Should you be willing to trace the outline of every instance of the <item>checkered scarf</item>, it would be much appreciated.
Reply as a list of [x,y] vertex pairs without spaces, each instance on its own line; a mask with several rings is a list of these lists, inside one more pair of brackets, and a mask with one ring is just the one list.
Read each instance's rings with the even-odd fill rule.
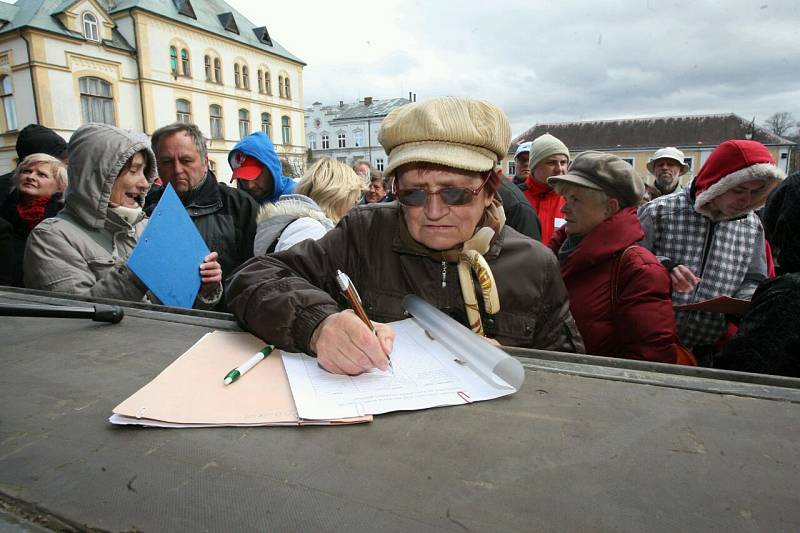
[[[687,293],[672,292],[673,305],[689,304],[723,295],[734,295],[740,287],[747,272],[752,251],[763,231],[760,221],[752,211],[742,218],[714,223],[694,210],[689,188],[681,192],[658,198],[645,205],[642,210],[650,210],[654,228],[652,252],[657,256],[666,257],[678,264],[683,264],[702,279],[694,290]],[[691,347],[715,342],[727,328],[724,314],[675,310],[678,337],[685,345]],[[713,239],[703,268],[703,257],[708,237]]]

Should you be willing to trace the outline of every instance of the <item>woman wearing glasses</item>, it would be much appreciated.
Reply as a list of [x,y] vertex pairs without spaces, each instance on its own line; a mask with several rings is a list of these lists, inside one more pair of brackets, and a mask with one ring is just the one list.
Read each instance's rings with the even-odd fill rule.
[[[372,204],[350,211],[333,230],[317,241],[304,241],[290,250],[252,259],[228,282],[228,306],[251,332],[283,349],[317,355],[321,365],[332,372],[354,374],[373,368],[386,369],[394,338],[391,328],[381,323],[405,318],[402,300],[407,294],[416,294],[475,331],[504,345],[563,351],[583,351],[583,344],[570,312],[566,290],[561,279],[557,259],[544,246],[504,226],[505,214],[495,194],[499,180],[493,168],[508,150],[511,129],[503,112],[491,103],[461,98],[444,97],[407,105],[393,111],[385,118],[379,139],[389,155],[386,176],[394,176],[393,192],[397,202]],[[377,336],[353,313],[347,309],[334,277],[338,268],[350,276],[361,297],[367,314],[376,324]]]

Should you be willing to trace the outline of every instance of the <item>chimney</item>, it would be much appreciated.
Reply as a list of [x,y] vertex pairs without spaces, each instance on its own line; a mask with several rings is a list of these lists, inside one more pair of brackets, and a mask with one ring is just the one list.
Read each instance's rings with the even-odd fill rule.
[[370,95],[370,97],[365,97],[364,100],[364,104],[365,106],[369,106],[372,105],[373,101],[373,99]]
[[344,105],[344,104],[343,100],[340,100],[339,105],[339,107],[343,107]]
[[408,97],[409,102],[413,101],[412,100],[412,92],[410,91],[409,90]]

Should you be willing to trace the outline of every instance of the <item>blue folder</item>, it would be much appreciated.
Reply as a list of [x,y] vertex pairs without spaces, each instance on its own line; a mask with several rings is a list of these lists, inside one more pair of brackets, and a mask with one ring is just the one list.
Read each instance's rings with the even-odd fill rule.
[[175,307],[191,308],[201,286],[199,267],[209,250],[171,185],[168,184],[146,227],[128,261],[128,266],[163,304]]

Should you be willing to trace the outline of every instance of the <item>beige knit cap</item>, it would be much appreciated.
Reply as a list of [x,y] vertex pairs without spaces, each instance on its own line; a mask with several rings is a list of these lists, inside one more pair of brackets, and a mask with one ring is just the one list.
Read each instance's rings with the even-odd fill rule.
[[511,128],[505,113],[498,107],[488,102],[460,97],[438,97],[396,108],[386,116],[379,134],[379,140],[389,157],[389,162],[384,171],[385,176],[391,176],[399,166],[414,162],[435,163],[458,169],[480,172],[489,170],[506,155],[511,140]]
[[529,168],[532,172],[534,167],[541,161],[550,156],[559,154],[564,155],[569,159],[570,155],[569,149],[561,140],[550,134],[545,133],[533,140],[530,148],[529,163]]

